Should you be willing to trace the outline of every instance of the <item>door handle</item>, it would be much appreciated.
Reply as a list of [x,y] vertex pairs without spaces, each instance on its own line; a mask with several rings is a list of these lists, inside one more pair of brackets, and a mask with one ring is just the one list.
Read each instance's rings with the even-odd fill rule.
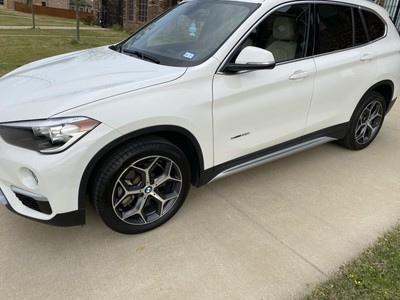
[[295,71],[289,78],[291,80],[297,80],[305,78],[309,76],[310,75],[310,71],[306,70],[297,70],[299,71]]
[[362,61],[369,61],[373,59],[374,59],[374,55],[370,54],[365,54],[359,59]]

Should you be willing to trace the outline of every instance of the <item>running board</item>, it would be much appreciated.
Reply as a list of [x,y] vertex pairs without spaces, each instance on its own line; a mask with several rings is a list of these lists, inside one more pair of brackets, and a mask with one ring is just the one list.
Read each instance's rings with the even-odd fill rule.
[[210,182],[241,172],[261,165],[282,158],[302,151],[307,149],[327,143],[338,139],[330,137],[321,137],[316,139],[301,143],[291,147],[277,151],[278,152],[271,153],[266,155],[235,166],[223,171],[213,178]]

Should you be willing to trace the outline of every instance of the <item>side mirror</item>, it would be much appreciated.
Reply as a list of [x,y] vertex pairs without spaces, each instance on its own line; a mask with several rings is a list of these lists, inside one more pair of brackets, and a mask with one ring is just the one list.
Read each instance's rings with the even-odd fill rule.
[[272,69],[276,66],[275,60],[273,54],[269,51],[257,47],[249,46],[243,49],[239,54],[237,58],[234,63],[230,63],[226,65],[223,71],[228,72],[235,72],[257,70]]

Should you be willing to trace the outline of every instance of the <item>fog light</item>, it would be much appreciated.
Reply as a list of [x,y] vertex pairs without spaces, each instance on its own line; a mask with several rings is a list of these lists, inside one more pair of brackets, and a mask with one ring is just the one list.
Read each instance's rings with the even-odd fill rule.
[[24,167],[20,168],[20,169],[18,174],[21,181],[26,187],[31,188],[35,188],[37,187],[39,182],[37,177],[35,173],[31,170],[27,168]]

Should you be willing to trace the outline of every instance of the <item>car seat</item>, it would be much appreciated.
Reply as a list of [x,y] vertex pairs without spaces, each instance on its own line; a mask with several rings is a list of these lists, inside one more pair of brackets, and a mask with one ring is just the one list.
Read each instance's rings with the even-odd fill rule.
[[273,53],[276,62],[284,61],[294,59],[296,54],[297,44],[296,40],[297,40],[295,28],[295,24],[293,19],[288,17],[278,17],[274,20],[273,29],[273,38],[276,40],[266,47],[267,50]]

